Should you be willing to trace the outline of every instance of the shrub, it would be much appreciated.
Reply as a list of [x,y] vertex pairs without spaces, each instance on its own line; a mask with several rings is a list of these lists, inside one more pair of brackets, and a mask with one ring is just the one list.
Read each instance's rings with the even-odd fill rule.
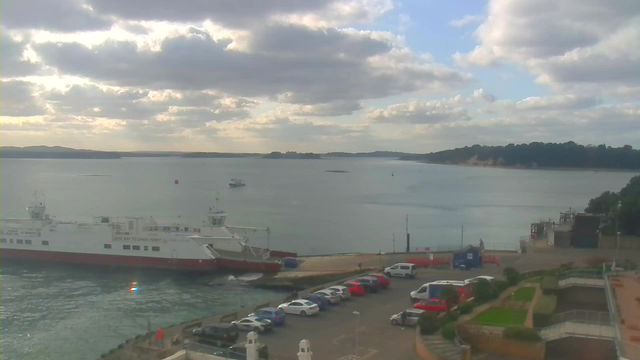
[[457,311],[452,311],[444,315],[439,319],[441,327],[442,326],[446,324],[457,321],[460,315],[461,314]]
[[636,270],[637,268],[637,264],[634,262],[628,259],[627,259],[623,261],[619,266],[625,269],[626,270]]
[[[458,308],[457,308],[461,315],[462,314],[467,314],[471,313],[471,312],[476,305],[477,304],[473,301],[468,301],[458,305]],[[490,286],[489,289],[490,290],[491,290]]]
[[504,329],[503,334],[503,338],[529,342],[538,342],[542,340],[539,333],[535,329],[519,326],[511,326],[513,327],[508,327]]
[[450,340],[454,340],[456,336],[456,324],[455,322],[452,322],[448,323],[442,327],[442,336],[446,339]]
[[511,267],[507,267],[503,270],[503,274],[507,280],[508,284],[512,286],[517,284],[520,280],[520,274],[515,268]]
[[434,312],[425,312],[420,315],[418,322],[419,327],[420,325],[420,330],[421,334],[425,335],[429,335],[435,333],[440,327],[440,323],[437,317],[439,315]]
[[493,290],[492,298],[497,298],[500,294],[501,293],[508,288],[509,288],[509,284],[507,281],[503,280],[494,280],[492,283],[494,291]]
[[494,288],[490,282],[485,279],[481,279],[474,283],[473,288],[474,299],[479,303],[483,303],[492,299],[495,292]]
[[544,295],[551,295],[553,294],[559,290],[559,285],[558,280],[556,276],[545,276],[542,280],[541,285],[541,289]]
[[439,297],[442,300],[444,300],[447,306],[447,311],[448,311],[452,308],[457,304],[458,304],[460,295],[456,288],[452,286],[446,286],[441,289],[441,291]]
[[533,326],[537,328],[544,327],[550,325],[551,314],[553,313],[556,307],[557,303],[557,296],[553,295],[542,295],[535,307],[533,311]]

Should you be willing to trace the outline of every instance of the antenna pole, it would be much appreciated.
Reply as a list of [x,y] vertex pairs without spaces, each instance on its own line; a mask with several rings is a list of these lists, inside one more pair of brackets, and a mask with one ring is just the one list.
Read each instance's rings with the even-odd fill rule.
[[406,216],[406,252],[409,253],[410,251],[410,235],[408,231],[408,213]]
[[463,244],[464,230],[464,226],[462,222],[461,229],[461,251],[463,248]]

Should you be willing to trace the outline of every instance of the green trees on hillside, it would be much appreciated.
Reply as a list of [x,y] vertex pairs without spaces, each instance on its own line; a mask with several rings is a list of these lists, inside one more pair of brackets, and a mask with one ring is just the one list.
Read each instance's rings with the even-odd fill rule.
[[604,215],[606,224],[602,232],[610,234],[614,231],[616,218],[618,222],[618,228],[623,234],[636,235],[640,236],[640,176],[635,176],[629,182],[619,193],[608,191],[603,192],[602,194],[590,200],[585,212]]
[[591,145],[583,146],[571,141],[564,143],[551,143],[533,142],[529,144],[509,144],[505,146],[483,146],[479,145],[419,155],[409,155],[401,157],[402,160],[414,160],[445,164],[485,163],[496,166],[549,167],[572,168],[632,169],[640,169],[640,150],[635,150],[629,145],[617,148],[602,144],[597,146]]

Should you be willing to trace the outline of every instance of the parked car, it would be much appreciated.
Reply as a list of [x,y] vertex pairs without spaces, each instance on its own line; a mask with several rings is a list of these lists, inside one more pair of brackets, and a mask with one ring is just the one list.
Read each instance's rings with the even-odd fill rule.
[[[247,360],[246,347],[246,343],[240,343],[229,347],[228,358],[236,360]],[[269,355],[268,346],[262,343],[258,343],[258,358],[261,360],[269,360]]]
[[438,299],[441,289],[447,286],[452,286],[460,293],[460,302],[464,302],[471,297],[473,292],[472,285],[464,281],[448,280],[440,280],[424,284],[419,288],[410,293],[410,298],[412,302],[424,301],[431,299]]
[[253,313],[249,314],[249,316],[253,316],[271,321],[275,325],[283,325],[286,321],[286,315],[284,311],[280,309],[273,307],[267,307],[260,309]]
[[301,316],[314,315],[319,312],[319,307],[317,304],[305,299],[298,299],[290,302],[284,303],[278,306],[278,308],[283,310],[286,314],[296,314]]
[[420,309],[408,309],[404,311],[406,315],[404,324],[402,324],[402,312],[391,316],[390,319],[392,325],[414,326],[417,325],[419,317],[425,311]]
[[464,280],[465,284],[472,284],[482,280],[485,280],[491,282],[495,278],[491,276],[477,276],[472,278]]
[[373,277],[366,276],[362,276],[355,279],[355,281],[359,282],[365,286],[365,289],[369,292],[371,292],[378,293],[381,287],[379,280],[377,278]]
[[381,285],[382,288],[387,288],[389,287],[391,283],[389,278],[386,275],[382,274],[371,274],[368,276],[376,277],[379,281]]
[[249,316],[240,320],[232,321],[232,324],[235,324],[239,330],[252,331],[259,333],[261,333],[272,330],[274,326],[270,320],[262,319],[258,317],[254,316]]
[[237,326],[233,324],[216,324],[200,328],[195,329],[191,332],[195,337],[196,342],[219,347],[232,344],[235,344],[239,336]]
[[424,301],[415,303],[413,307],[417,309],[420,309],[429,312],[445,312],[447,311],[447,307],[445,301],[440,299],[431,299]]
[[351,293],[348,287],[339,285],[335,285],[337,286],[332,286],[326,289],[329,290],[335,291],[341,296],[342,300],[346,300],[350,299],[351,295]]
[[314,294],[325,297],[329,302],[329,303],[333,305],[337,304],[341,302],[341,296],[335,291],[324,289],[326,290],[320,290],[315,292]]
[[328,309],[330,304],[328,300],[323,296],[315,294],[310,294],[302,298],[318,304],[319,310],[324,310]]
[[365,295],[366,291],[364,285],[358,282],[354,281],[348,281],[344,283],[344,286],[347,287],[352,295],[360,296]]
[[396,276],[394,277],[415,278],[417,274],[417,267],[415,264],[407,263],[399,263],[389,267],[384,270],[384,274],[389,277]]

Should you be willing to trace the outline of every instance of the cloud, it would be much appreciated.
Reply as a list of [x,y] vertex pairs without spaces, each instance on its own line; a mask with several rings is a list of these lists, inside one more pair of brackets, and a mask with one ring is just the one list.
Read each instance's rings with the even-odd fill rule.
[[411,19],[409,15],[407,14],[400,14],[398,17],[398,23],[399,21],[398,30],[400,32],[406,32],[407,29],[413,24]]
[[96,14],[91,8],[84,6],[82,1],[72,0],[21,0],[17,1],[3,1],[0,13],[0,23],[5,27],[11,29],[34,30],[32,29],[45,30],[49,30],[57,32],[64,32],[98,30],[106,29],[111,27],[111,21],[103,17]]
[[167,0],[139,0],[135,1],[119,0],[88,0],[88,4],[98,13],[123,19],[132,20],[162,21],[195,23],[210,20],[228,27],[243,28],[253,26],[255,23],[278,19],[297,20],[301,23],[313,24],[354,22],[355,21],[370,21],[393,8],[392,0],[308,0],[304,1],[282,0],[205,1],[189,0],[178,2]]
[[455,53],[452,58],[460,65],[494,66],[502,62],[520,65],[536,76],[539,83],[547,85],[558,91],[582,91],[594,94],[638,96],[640,92],[640,44],[640,2],[620,0],[606,2],[594,0],[569,0],[559,3],[552,0],[533,1],[521,0],[491,0],[488,6],[488,16],[475,32],[479,45],[467,54]]
[[11,81],[0,81],[0,113],[2,116],[25,117],[44,115],[46,111],[42,104],[38,103],[37,99],[33,96],[36,88],[35,84],[29,82],[17,80]]
[[510,100],[503,100],[497,101],[483,108],[479,109],[480,112],[489,113],[500,112],[543,111],[570,110],[593,108],[598,104],[597,98],[590,96],[568,95],[555,95],[557,96],[531,97],[515,102]]
[[14,77],[20,77],[34,74],[40,70],[41,66],[28,60],[25,56],[27,41],[14,39],[8,35],[4,29],[0,29],[0,48],[2,49],[0,52],[0,76],[4,79]]
[[200,90],[206,89],[223,92],[234,96],[283,98],[292,103],[307,104],[325,103],[340,100],[355,100],[385,97],[420,90],[438,91],[458,87],[470,82],[472,76],[412,56],[410,52],[390,48],[388,35],[374,32],[340,31],[324,31],[301,27],[277,26],[263,29],[255,38],[269,43],[269,49],[251,38],[247,52],[227,49],[231,41],[215,41],[208,35],[197,33],[163,40],[160,51],[141,49],[133,42],[111,41],[89,48],[76,43],[46,43],[34,45],[38,54],[48,65],[56,67],[61,74],[85,77],[114,86],[139,87],[155,89]]
[[360,102],[348,101],[337,101],[333,102],[313,105],[298,105],[284,111],[292,115],[305,116],[334,116],[349,115],[362,109]]
[[422,124],[428,124],[457,121],[464,121],[471,120],[467,110],[461,107],[452,107],[439,101],[433,101],[421,102],[416,100],[412,100],[406,103],[391,105],[384,109],[376,109],[368,112],[367,118],[375,123],[399,123]]
[[484,15],[465,15],[463,18],[450,21],[449,25],[456,27],[464,27],[472,24],[479,23],[483,21],[485,17]]

